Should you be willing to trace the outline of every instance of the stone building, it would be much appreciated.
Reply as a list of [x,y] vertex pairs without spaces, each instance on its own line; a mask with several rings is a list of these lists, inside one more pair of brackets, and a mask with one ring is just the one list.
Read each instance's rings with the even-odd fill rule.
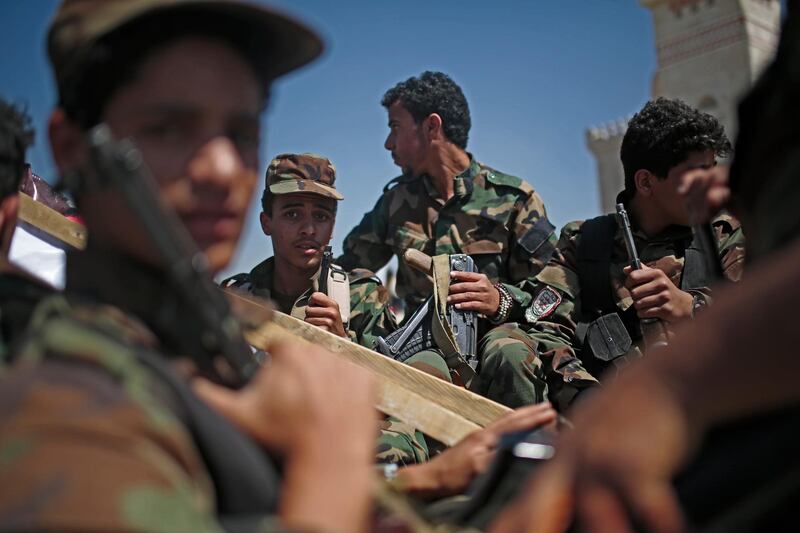
[[[752,84],[773,55],[778,42],[781,4],[779,0],[640,0],[641,4],[652,12],[657,58],[657,69],[652,80],[651,97],[679,98],[691,105],[714,115],[720,120],[732,140],[736,133],[736,108],[739,98]],[[613,211],[615,196],[624,186],[623,170],[619,158],[620,144],[625,131],[627,119],[619,119],[608,124],[586,130],[587,144],[597,162],[601,207],[604,213]]]

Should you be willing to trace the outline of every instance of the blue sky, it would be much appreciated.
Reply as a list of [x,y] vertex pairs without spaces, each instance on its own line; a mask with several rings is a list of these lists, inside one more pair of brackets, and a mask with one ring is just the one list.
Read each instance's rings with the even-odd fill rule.
[[[275,88],[272,106],[266,116],[262,169],[276,153],[312,151],[328,156],[338,168],[337,186],[344,194],[332,243],[337,254],[345,235],[376,202],[385,183],[399,172],[382,146],[387,132],[385,111],[379,103],[383,93],[397,82],[426,70],[441,70],[451,75],[463,88],[471,107],[473,125],[468,148],[481,162],[526,179],[542,195],[552,221],[559,227],[568,221],[598,215],[599,204],[594,161],[585,145],[585,128],[635,113],[648,98],[655,60],[650,12],[633,0],[499,0],[491,3],[480,0],[362,0],[276,0],[268,2],[306,22],[321,33],[327,45],[323,58],[282,81]],[[0,95],[28,106],[37,130],[37,143],[28,156],[36,172],[54,182],[55,176],[46,139],[46,118],[56,99],[44,49],[46,27],[57,3],[53,0],[3,0],[0,7]],[[260,231],[255,203],[246,235],[231,271],[244,271],[272,253],[269,241]]]

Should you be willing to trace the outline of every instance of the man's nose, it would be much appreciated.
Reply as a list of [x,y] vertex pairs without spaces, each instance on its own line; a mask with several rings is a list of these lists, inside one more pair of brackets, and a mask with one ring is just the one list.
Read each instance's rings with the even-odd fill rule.
[[384,144],[384,148],[387,150],[392,151],[394,147],[394,139],[392,134],[390,133],[387,137]]
[[243,168],[242,158],[232,141],[225,137],[215,137],[202,146],[190,163],[189,168],[189,174],[195,182],[221,185],[225,185],[233,179]]
[[308,236],[313,236],[316,232],[316,228],[311,217],[306,217],[301,221],[299,230],[301,235]]

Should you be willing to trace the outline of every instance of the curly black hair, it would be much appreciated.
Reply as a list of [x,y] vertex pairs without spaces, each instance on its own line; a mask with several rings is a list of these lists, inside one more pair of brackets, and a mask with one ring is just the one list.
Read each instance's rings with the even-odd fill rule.
[[625,193],[632,198],[636,190],[634,175],[639,169],[646,169],[659,178],[665,179],[669,170],[685,161],[691,152],[713,150],[717,156],[726,157],[731,151],[731,144],[718,120],[711,115],[697,110],[678,99],[673,100],[661,97],[646,104],[629,122],[622,142],[620,155],[625,175]]
[[34,142],[34,131],[31,125],[31,120],[24,109],[13,105],[0,98],[0,200],[18,191],[26,166],[25,156],[27,148]]
[[387,109],[397,101],[411,114],[417,124],[434,112],[441,117],[445,136],[453,143],[462,149],[466,149],[471,122],[468,104],[461,88],[446,74],[439,72],[426,71],[417,77],[412,77],[399,83],[384,94],[381,103]]

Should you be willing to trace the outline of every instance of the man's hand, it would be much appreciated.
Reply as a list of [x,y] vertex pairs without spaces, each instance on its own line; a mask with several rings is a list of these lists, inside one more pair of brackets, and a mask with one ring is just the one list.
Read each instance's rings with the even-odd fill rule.
[[497,313],[500,303],[500,296],[499,292],[485,274],[472,272],[452,271],[451,278],[459,282],[449,286],[449,295],[447,299],[447,304],[454,304],[458,310],[474,311],[482,314],[487,317],[492,317]]
[[677,192],[682,196],[691,225],[695,225],[707,223],[722,210],[726,208],[730,198],[728,167],[716,166],[710,169],[697,169],[684,174]]
[[440,497],[462,493],[476,476],[486,471],[494,457],[501,436],[506,433],[530,430],[542,425],[554,422],[556,418],[556,412],[548,402],[520,408],[498,420],[485,428],[472,433],[453,446],[426,463],[410,466],[399,470],[397,480],[401,487],[419,497]]
[[282,341],[271,347],[268,361],[245,387],[237,391],[216,385],[204,379],[195,379],[195,391],[200,398],[266,447],[286,453],[307,448],[309,443],[321,439],[333,446],[340,439],[330,439],[330,435],[343,435],[354,442],[366,439],[370,446],[374,446],[374,426],[377,420],[374,405],[376,386],[371,376],[364,370],[338,358],[313,345]]
[[342,322],[341,317],[340,310],[337,302],[321,292],[313,292],[309,298],[306,312],[305,321],[310,324],[314,325],[343,338],[347,338],[347,333]]
[[283,523],[290,529],[315,531],[334,530],[359,532],[364,530],[370,506],[370,494],[374,475],[373,468],[377,414],[373,407],[376,393],[376,385],[367,371],[327,353],[321,348],[305,343],[285,341],[270,347],[270,358],[250,383],[236,392],[199,379],[194,384],[198,396],[262,445],[281,452],[285,458],[280,510],[279,514]]
[[642,530],[658,532],[675,532],[683,530],[683,518],[671,485],[672,477],[687,457],[691,442],[684,413],[674,395],[658,380],[641,376],[633,379],[622,379],[587,402],[578,405],[573,417],[575,429],[562,434],[556,457],[537,471],[519,499],[498,518],[489,530],[493,533],[531,532],[562,533],[576,520],[580,531],[632,531],[631,515]]
[[624,272],[627,276],[625,280],[625,286],[629,291],[639,318],[657,318],[669,323],[673,323],[692,316],[693,302],[693,295],[678,289],[662,270],[648,267],[644,264],[640,270],[634,270],[629,266],[625,267]]

